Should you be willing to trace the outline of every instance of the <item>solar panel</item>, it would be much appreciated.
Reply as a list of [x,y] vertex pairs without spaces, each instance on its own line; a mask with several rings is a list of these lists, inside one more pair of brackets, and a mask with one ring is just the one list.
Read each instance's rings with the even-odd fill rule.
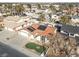
[[39,30],[43,30],[43,31],[48,27],[44,25],[40,25],[38,28]]
[[34,28],[30,26],[31,27],[26,28],[32,32],[36,29]]

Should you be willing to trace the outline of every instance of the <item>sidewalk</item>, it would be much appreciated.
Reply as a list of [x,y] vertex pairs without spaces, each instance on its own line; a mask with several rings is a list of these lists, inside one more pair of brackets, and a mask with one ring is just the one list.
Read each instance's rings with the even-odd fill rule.
[[[11,32],[12,31],[4,30],[0,32],[0,42],[1,42],[23,53],[26,55],[30,56],[30,57],[37,57],[41,55],[36,54],[36,53],[32,52],[31,51],[25,48],[24,48],[24,45],[29,42],[28,41],[26,37],[23,37],[24,36],[18,35],[15,32]],[[5,38],[13,36],[11,39],[8,40]],[[13,36],[14,35],[14,36]]]

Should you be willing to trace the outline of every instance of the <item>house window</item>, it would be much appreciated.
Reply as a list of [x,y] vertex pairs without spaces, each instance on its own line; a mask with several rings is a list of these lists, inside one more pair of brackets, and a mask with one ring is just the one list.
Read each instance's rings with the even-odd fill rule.
[[72,33],[69,34],[72,36],[74,36],[74,34]]

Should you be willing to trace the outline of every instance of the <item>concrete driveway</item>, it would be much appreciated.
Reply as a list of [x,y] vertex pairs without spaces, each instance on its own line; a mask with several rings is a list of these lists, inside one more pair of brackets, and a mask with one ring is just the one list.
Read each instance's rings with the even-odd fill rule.
[[[29,50],[25,48],[24,49],[25,44],[29,42],[28,39],[29,41],[29,39],[21,35],[17,34],[17,32],[6,30],[5,29],[2,31],[0,31],[0,42],[6,43],[5,44],[10,46],[15,49],[25,54],[26,55],[33,57],[36,56],[34,57],[39,56],[41,56],[37,54],[33,52],[32,52]],[[7,40],[7,38],[8,38],[8,39]]]

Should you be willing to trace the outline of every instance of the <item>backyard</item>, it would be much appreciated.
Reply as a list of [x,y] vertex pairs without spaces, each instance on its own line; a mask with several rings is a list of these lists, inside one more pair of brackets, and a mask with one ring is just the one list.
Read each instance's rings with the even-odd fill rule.
[[27,48],[32,49],[38,52],[39,53],[41,53],[47,49],[43,46],[30,42],[31,43],[28,43],[24,46]]

